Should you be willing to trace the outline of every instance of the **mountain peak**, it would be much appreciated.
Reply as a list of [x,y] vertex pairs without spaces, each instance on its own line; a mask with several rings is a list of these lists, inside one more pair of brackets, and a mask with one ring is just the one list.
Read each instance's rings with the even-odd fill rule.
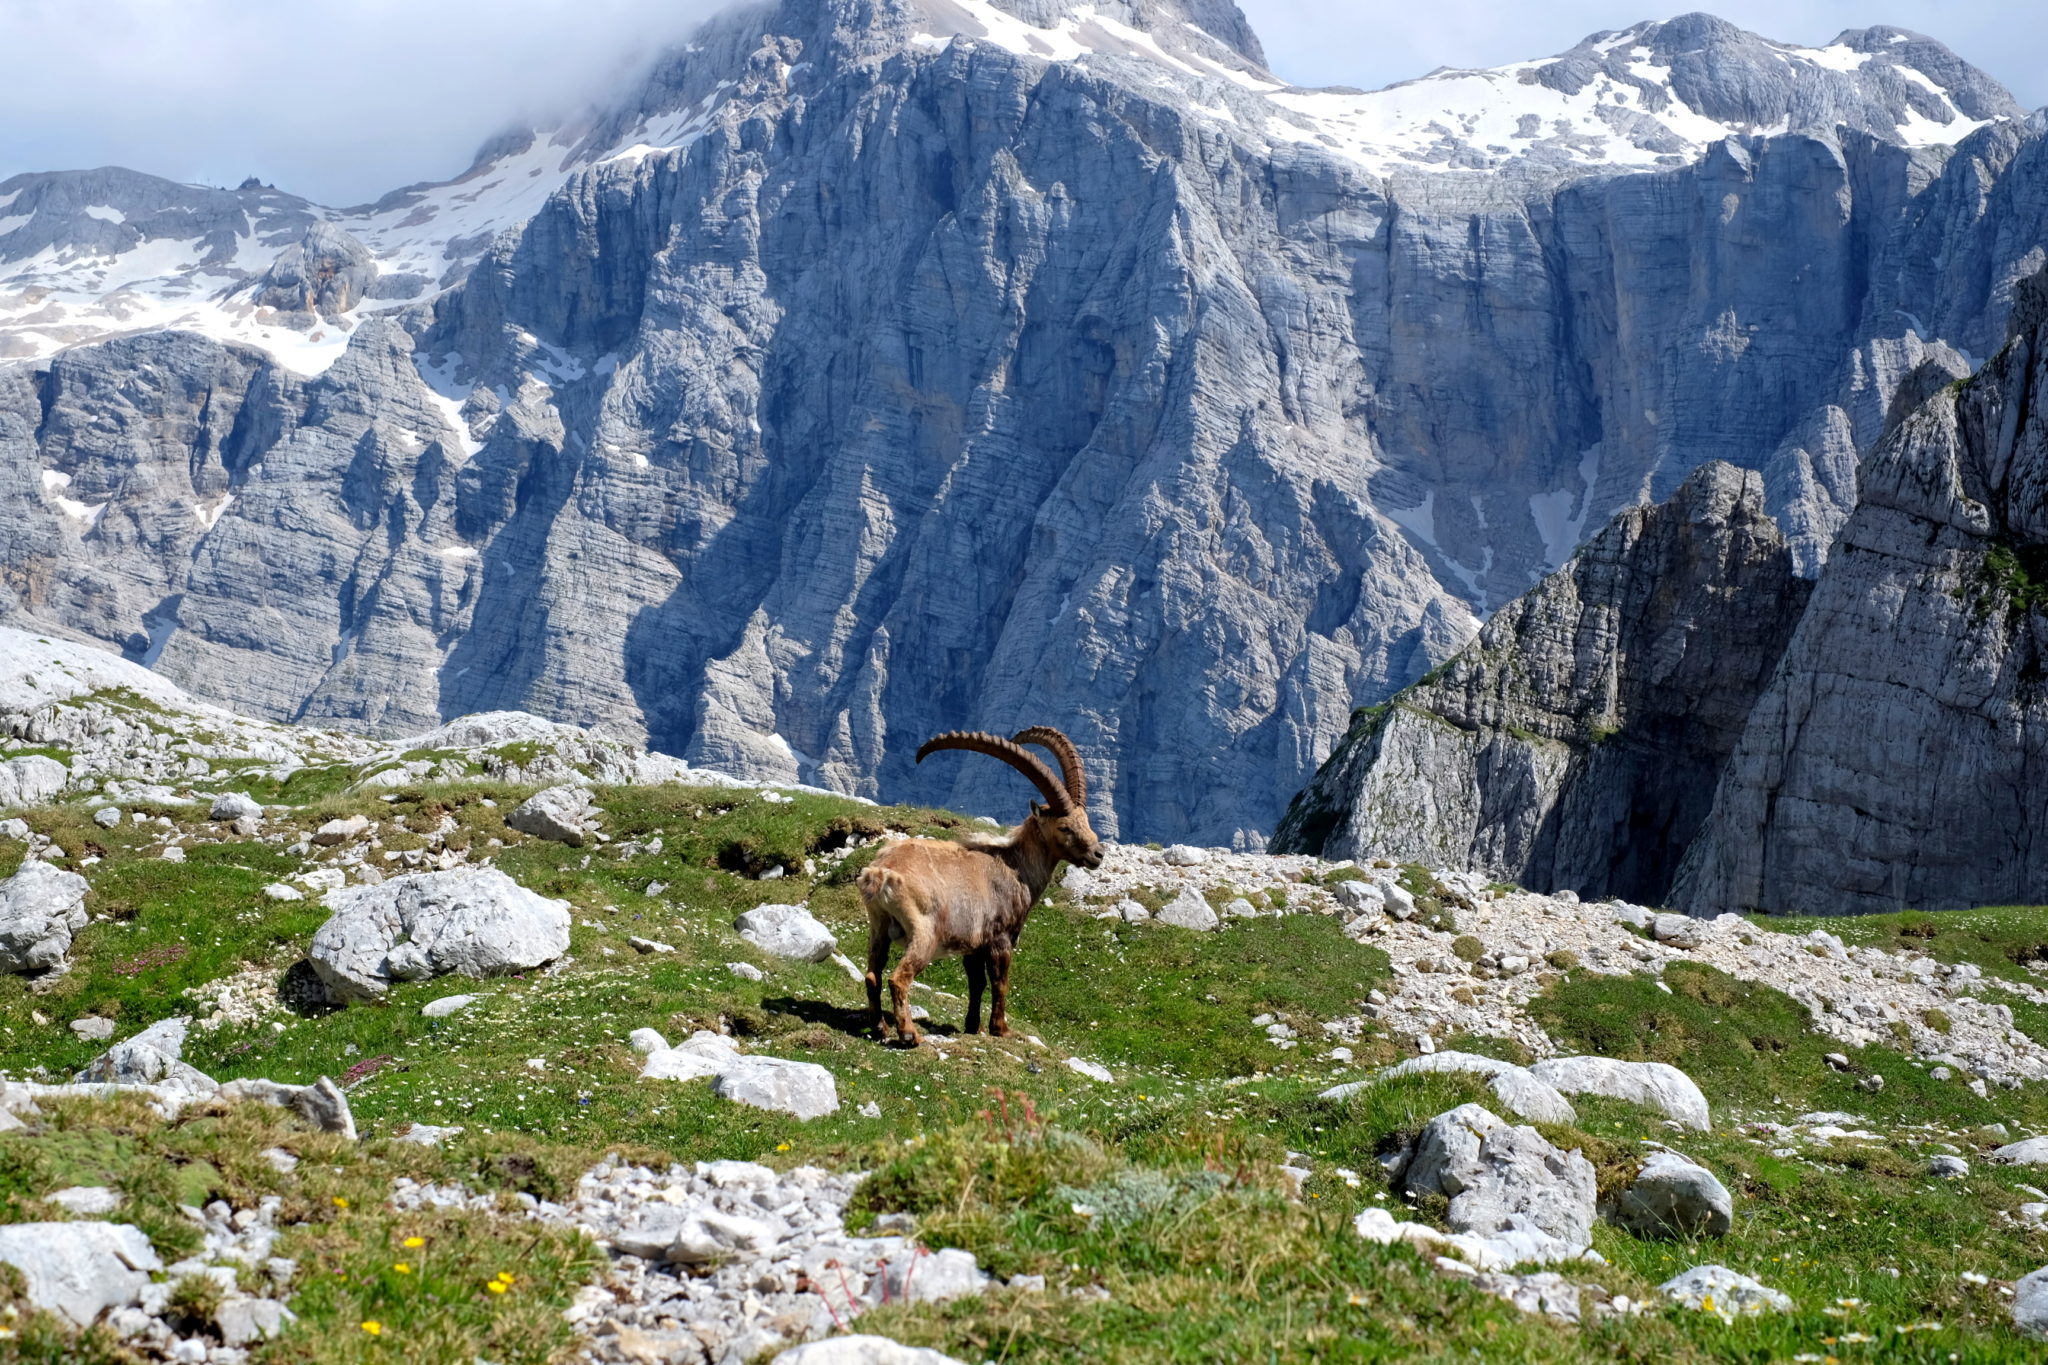
[[1846,31],[1824,48],[1807,48],[1763,38],[1710,14],[1694,13],[1594,34],[1552,61],[1532,64],[1525,78],[1572,96],[1596,88],[1636,107],[1661,117],[1669,106],[1737,133],[1831,132],[1844,127],[1907,146],[1951,144],[1991,120],[2024,118],[2026,112],[2000,84],[1931,38],[1891,26]]
[[486,143],[469,169],[450,181],[409,185],[365,206],[330,209],[252,184],[235,191],[180,185],[120,168],[19,176],[0,184],[0,359],[37,357],[113,332],[175,326],[257,345],[311,373],[338,357],[349,333],[310,314],[259,308],[243,293],[317,221],[331,222],[361,242],[377,264],[361,300],[385,310],[427,300],[461,280],[499,232],[521,225],[572,175],[607,164],[627,172],[647,157],[683,148],[717,127],[732,105],[763,108],[844,71],[900,59],[929,64],[960,48],[1008,52],[1028,62],[1068,63],[1138,90],[1264,153],[1283,145],[1356,163],[1377,176],[1453,172],[1563,177],[1679,168],[1727,137],[1852,130],[1905,147],[1951,146],[1990,122],[2026,118],[2005,89],[1934,40],[1894,26],[1847,30],[1822,49],[1773,42],[1702,12],[1592,35],[1564,54],[1483,70],[1442,70],[1376,91],[1298,89],[1268,72],[1258,40],[1233,0],[761,0],[719,11],[614,103],[541,128],[521,126]]

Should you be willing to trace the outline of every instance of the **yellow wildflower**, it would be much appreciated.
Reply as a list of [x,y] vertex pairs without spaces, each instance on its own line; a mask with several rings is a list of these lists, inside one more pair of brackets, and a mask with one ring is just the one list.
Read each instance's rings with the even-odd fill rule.
[[381,1335],[382,1329],[381,1322],[374,1320],[365,1320],[360,1324],[361,1330],[370,1335],[375,1336]]
[[409,1263],[404,1262],[394,1263],[393,1268],[397,1273],[404,1274],[411,1274],[412,1268]]
[[424,1238],[417,1236],[412,1236],[404,1239],[402,1245],[409,1249],[419,1248],[424,1246]]
[[497,1280],[488,1281],[486,1287],[490,1292],[500,1294],[507,1292],[508,1286]]
[[334,1196],[332,1202],[335,1207],[346,1210],[349,1206],[349,1202],[345,1197],[339,1196]]

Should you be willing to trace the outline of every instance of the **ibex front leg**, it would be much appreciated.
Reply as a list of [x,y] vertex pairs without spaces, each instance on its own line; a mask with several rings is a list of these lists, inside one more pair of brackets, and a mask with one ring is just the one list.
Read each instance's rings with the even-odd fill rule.
[[963,960],[969,987],[969,1001],[965,1024],[965,1033],[972,1035],[980,1032],[983,1000],[989,969],[988,953],[985,948],[968,954]]
[[1012,952],[1010,945],[1004,943],[990,946],[987,950],[993,997],[989,1030],[992,1037],[1006,1037],[1011,1034],[1007,1021],[1007,1003]]

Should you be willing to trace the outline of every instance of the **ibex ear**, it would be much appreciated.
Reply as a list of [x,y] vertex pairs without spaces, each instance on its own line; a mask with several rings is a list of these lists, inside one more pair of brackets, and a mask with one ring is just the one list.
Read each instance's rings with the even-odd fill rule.
[[1031,816],[1036,816],[1043,812],[1044,806],[1036,800],[1033,800],[1028,803]]

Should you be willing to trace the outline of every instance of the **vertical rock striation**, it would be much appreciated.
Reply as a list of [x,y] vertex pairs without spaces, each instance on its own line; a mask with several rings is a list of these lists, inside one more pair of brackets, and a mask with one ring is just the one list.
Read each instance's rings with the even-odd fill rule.
[[1274,850],[1359,858],[1383,856],[1479,870],[1520,884],[1659,903],[1711,802],[1714,783],[1790,636],[1811,585],[1797,576],[1789,541],[1765,512],[1761,476],[1715,462],[1698,468],[1667,504],[1624,511],[1563,568],[1491,618],[1473,645],[1385,706],[1360,710],[1343,744],[1293,802],[1274,840]]
[[1973,378],[1941,389],[1903,420],[1862,465],[1860,498],[1767,691],[1752,713],[1678,880],[1673,901],[1694,914],[1749,910],[1851,913],[2039,902],[2048,892],[2048,405],[2048,274],[2024,282],[2008,345]]

